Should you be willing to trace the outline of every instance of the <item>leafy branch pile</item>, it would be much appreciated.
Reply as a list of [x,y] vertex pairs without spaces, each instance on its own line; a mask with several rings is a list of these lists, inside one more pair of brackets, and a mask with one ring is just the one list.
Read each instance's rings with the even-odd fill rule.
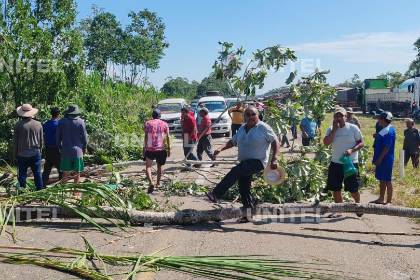
[[[273,259],[251,256],[158,256],[157,254],[145,255],[141,253],[129,255],[119,255],[101,254],[84,238],[85,246],[84,250],[60,247],[47,249],[43,248],[11,247],[1,246],[0,262],[25,265],[33,265],[55,270],[78,276],[84,279],[101,280],[109,280],[118,275],[125,275],[127,279],[137,279],[137,274],[148,272],[157,272],[161,270],[166,270],[188,274],[194,277],[209,279],[240,279],[244,280],[263,279],[278,279],[284,277],[298,279],[336,279],[340,277],[338,272],[328,269],[326,265],[321,263],[307,263]],[[108,271],[122,268],[126,272],[112,274]],[[70,259],[65,261],[62,259]]]

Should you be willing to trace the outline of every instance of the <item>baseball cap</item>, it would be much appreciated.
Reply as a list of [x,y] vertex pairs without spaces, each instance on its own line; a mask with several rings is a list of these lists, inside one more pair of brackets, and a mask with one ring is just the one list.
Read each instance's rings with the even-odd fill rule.
[[379,117],[386,120],[391,121],[392,121],[393,117],[392,113],[385,111],[387,112],[382,112]]
[[343,114],[341,115],[346,116],[346,112],[347,113],[345,108],[341,107],[336,107],[334,113],[334,115],[338,113]]

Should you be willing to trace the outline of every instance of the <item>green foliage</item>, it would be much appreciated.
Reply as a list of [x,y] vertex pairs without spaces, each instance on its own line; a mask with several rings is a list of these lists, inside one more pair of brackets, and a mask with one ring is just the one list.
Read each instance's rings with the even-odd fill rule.
[[360,79],[359,75],[358,74],[354,74],[352,78],[350,80],[346,80],[343,82],[336,85],[337,86],[341,87],[358,88],[362,88],[363,83]]
[[264,86],[264,82],[270,70],[275,72],[288,63],[286,62],[297,60],[294,51],[288,48],[284,48],[277,45],[260,50],[254,52],[244,68],[245,50],[241,47],[237,49],[233,49],[233,44],[228,42],[219,42],[222,48],[216,61],[213,66],[214,71],[217,79],[229,81],[228,82],[232,90],[237,95],[255,96],[257,87],[259,90]]
[[49,1],[41,0],[34,1],[26,0],[17,0],[9,3],[6,7],[4,16],[0,18],[0,64],[6,65],[0,72],[0,92],[2,92],[3,106],[9,104],[18,105],[30,99],[36,104],[51,103],[55,102],[61,97],[77,87],[78,81],[83,66],[82,38],[75,25],[76,21],[76,6],[74,0],[53,0]]
[[198,184],[194,182],[195,183],[188,183],[176,181],[172,181],[166,188],[165,191],[165,195],[169,196],[174,195],[180,196],[193,195],[193,196],[205,194],[208,190],[208,188],[204,186]]
[[231,88],[227,80],[224,80],[218,79],[214,73],[212,73],[207,77],[205,77],[197,87],[197,88],[196,92],[198,96],[203,96],[208,91],[219,91],[221,95],[226,96],[234,96],[235,94],[233,90]]
[[384,79],[388,80],[388,83],[391,88],[397,87],[407,79],[409,78],[404,74],[397,71],[395,72],[390,72],[389,70],[389,72],[382,74],[381,74],[376,77],[380,79]]
[[169,76],[166,80],[165,84],[161,87],[161,92],[166,94],[169,97],[181,96],[184,98],[189,98],[187,99],[193,98],[196,94],[198,85],[200,85],[195,81],[189,82],[188,79],[180,77],[173,78]]
[[408,76],[415,76],[420,74],[420,38],[418,38],[414,44],[414,48],[417,53],[416,57],[415,58],[411,63],[409,67],[409,69],[406,74]]

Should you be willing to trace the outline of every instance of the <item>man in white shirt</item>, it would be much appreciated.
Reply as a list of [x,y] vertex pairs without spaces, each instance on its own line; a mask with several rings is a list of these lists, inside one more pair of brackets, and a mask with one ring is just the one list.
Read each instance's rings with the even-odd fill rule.
[[[340,159],[344,155],[349,156],[357,169],[358,167],[358,151],[364,146],[363,139],[360,129],[356,125],[346,122],[346,109],[339,107],[335,109],[333,124],[327,131],[323,141],[325,145],[332,145],[332,157],[328,172],[327,188],[333,192],[334,201],[337,203],[343,203],[342,192],[341,192],[343,181],[345,186],[344,190],[350,192],[356,203],[360,203],[360,198],[359,189],[360,185],[358,171],[357,173],[346,178],[344,178],[343,164]],[[360,217],[360,213],[356,214]]]

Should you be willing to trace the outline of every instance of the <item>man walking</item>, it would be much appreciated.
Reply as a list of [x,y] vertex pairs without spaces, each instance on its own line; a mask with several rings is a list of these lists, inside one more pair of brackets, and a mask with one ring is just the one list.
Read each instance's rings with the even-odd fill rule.
[[375,176],[378,181],[379,179],[380,194],[378,199],[370,202],[371,203],[380,204],[384,204],[385,200],[385,192],[387,196],[386,204],[392,203],[393,190],[392,181],[392,172],[394,160],[394,153],[396,134],[395,129],[391,125],[392,120],[393,116],[390,112],[384,112],[380,114],[378,121],[379,125],[382,129],[376,134],[375,138],[374,149],[374,153],[372,162],[375,166]]
[[316,135],[316,132],[318,128],[316,121],[306,116],[307,117],[303,118],[300,124],[300,128],[302,132],[302,146],[310,146]]
[[351,107],[349,108],[347,108],[347,115],[346,122],[356,125],[360,130],[361,127],[359,119],[355,116],[354,117],[354,113]]
[[53,167],[55,167],[59,174],[60,181],[62,177],[62,173],[60,170],[60,160],[61,156],[59,148],[56,141],[56,134],[59,120],[60,110],[56,107],[52,107],[50,113],[51,111],[51,119],[43,124],[43,128],[45,144],[45,158],[44,167],[42,175],[42,179],[44,187],[48,184],[50,173]]
[[64,117],[59,122],[57,129],[57,143],[61,148],[61,156],[60,168],[63,173],[62,181],[65,182],[69,179],[69,175],[71,172],[75,172],[74,179],[74,183],[80,183],[80,174],[84,169],[83,155],[86,153],[87,143],[87,134],[84,120],[80,117],[81,111],[77,105],[70,105],[64,113]]
[[225,177],[221,181],[211,192],[207,193],[209,200],[216,203],[218,199],[222,197],[225,192],[237,182],[238,182],[241,199],[243,206],[243,217],[238,221],[244,223],[249,221],[250,216],[248,212],[255,206],[255,202],[251,194],[250,189],[253,175],[261,171],[268,164],[269,158],[270,144],[272,152],[270,163],[270,169],[277,169],[277,159],[279,148],[279,143],[275,133],[271,127],[265,123],[259,120],[258,111],[254,106],[249,106],[245,111],[245,118],[246,124],[240,127],[237,133],[230,141],[226,143],[224,147],[215,151],[213,155],[217,156],[220,152],[238,146],[238,158],[239,164],[231,169]]
[[[364,145],[362,135],[360,130],[356,125],[346,122],[346,109],[339,107],[335,109],[333,124],[327,131],[323,141],[326,146],[332,145],[332,155],[331,162],[328,169],[327,189],[333,192],[333,195],[335,203],[343,203],[342,192],[342,185],[344,181],[344,190],[350,192],[351,195],[356,203],[360,203],[359,185],[359,172],[346,178],[344,177],[343,164],[340,159],[344,156],[349,156],[357,170],[358,168],[358,152]],[[357,216],[361,217],[362,213],[357,213]]]
[[198,131],[199,137],[198,135],[197,154],[198,160],[202,161],[202,159],[203,152],[207,152],[206,153],[211,160],[214,160],[213,150],[212,149],[212,139],[211,135],[212,131],[211,129],[212,123],[210,118],[208,115],[209,112],[207,108],[203,107],[201,108],[200,108],[198,113],[201,117],[201,121],[199,126],[198,127]]
[[238,130],[244,122],[244,109],[241,103],[239,102],[238,102],[235,107],[229,109],[228,112],[228,113],[232,120],[231,129],[232,133],[232,137],[236,134]]
[[24,104],[16,109],[17,113],[21,120],[17,122],[14,131],[14,156],[16,157],[18,165],[18,180],[20,188],[26,188],[27,170],[30,167],[34,176],[35,186],[37,190],[41,190],[43,188],[43,184],[41,174],[41,150],[43,146],[43,129],[41,123],[33,119],[39,109],[34,108],[29,104]]
[[406,119],[406,125],[407,129],[405,130],[404,131],[404,142],[403,146],[404,152],[404,163],[406,167],[410,159],[414,168],[418,168],[419,162],[419,154],[420,138],[419,131],[414,127],[415,123],[413,119]]
[[[197,128],[196,121],[193,114],[192,116],[190,113],[190,109],[187,107],[183,107],[181,110],[182,127],[183,133],[183,144],[184,156],[189,160],[197,160],[197,158],[193,153],[194,147],[197,142],[198,137],[197,134]],[[191,166],[187,163],[187,167]]]
[[[156,109],[152,111],[152,120],[147,121],[144,126],[145,137],[144,138],[144,144],[143,155],[146,161],[146,174],[149,184],[148,193],[152,193],[155,187],[153,183],[152,177],[152,173],[151,169],[154,159],[157,163],[157,179],[156,186],[157,188],[160,184],[162,173],[162,166],[165,165],[167,157],[171,156],[170,155],[170,146],[169,129],[168,124],[160,119],[161,115],[160,110]],[[165,141],[166,139],[167,148],[165,148]]]

